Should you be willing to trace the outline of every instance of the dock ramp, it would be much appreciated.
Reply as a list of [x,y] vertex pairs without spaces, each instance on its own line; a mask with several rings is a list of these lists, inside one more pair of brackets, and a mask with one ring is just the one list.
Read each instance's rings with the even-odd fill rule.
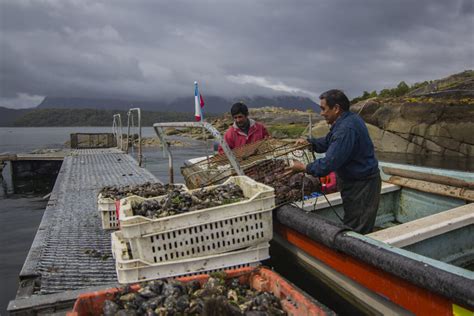
[[81,149],[73,150],[65,157],[37,233],[20,274],[20,283],[16,299],[10,302],[8,309],[11,314],[36,314],[41,312],[52,313],[71,306],[77,294],[95,287],[113,286],[117,284],[114,262],[111,252],[111,240],[109,231],[104,231],[101,227],[100,215],[97,209],[97,194],[103,186],[139,184],[149,181],[159,181],[148,170],[139,167],[136,161],[130,156],[115,148],[105,149]]

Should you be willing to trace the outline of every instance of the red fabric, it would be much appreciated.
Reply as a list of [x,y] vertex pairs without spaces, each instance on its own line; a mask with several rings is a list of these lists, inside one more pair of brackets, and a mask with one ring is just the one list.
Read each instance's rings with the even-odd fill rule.
[[204,106],[204,102],[203,98],[201,94],[199,94],[200,100],[200,105],[202,109]]
[[[247,135],[242,132],[239,128],[235,126],[235,124],[230,127],[226,132],[224,136],[225,141],[231,149],[237,148],[247,144],[253,143],[263,139],[269,136],[269,134],[266,128],[263,124],[256,122],[252,122]],[[223,149],[219,146],[218,152],[223,154]]]
[[327,175],[328,176],[322,177],[320,179],[323,193],[332,193],[337,191],[336,177],[335,172],[332,172]]

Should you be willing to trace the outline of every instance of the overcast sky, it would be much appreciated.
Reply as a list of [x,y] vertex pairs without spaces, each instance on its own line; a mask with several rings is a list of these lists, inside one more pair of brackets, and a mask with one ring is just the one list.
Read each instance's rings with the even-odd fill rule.
[[184,1],[132,0],[0,0],[0,89],[0,106],[19,108],[38,105],[45,96],[92,97],[139,100],[153,100],[193,94],[193,81],[198,80],[202,95],[242,96],[290,94],[308,96],[316,100],[319,93],[332,88],[342,88],[351,99],[364,92],[396,86],[402,79],[411,84],[421,81],[441,78],[474,67],[474,12],[472,0],[358,0],[308,0],[303,1],[287,0]]

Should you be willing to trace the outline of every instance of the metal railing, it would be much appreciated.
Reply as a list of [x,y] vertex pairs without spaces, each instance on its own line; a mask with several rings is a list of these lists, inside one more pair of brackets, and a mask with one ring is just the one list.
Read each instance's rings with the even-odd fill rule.
[[122,128],[122,124],[121,115],[119,114],[114,114],[113,117],[112,134],[113,132],[117,145],[117,147],[121,149],[119,150],[123,150],[123,144],[122,137],[123,139]]
[[159,138],[164,151],[168,155],[169,161],[169,182],[170,184],[174,183],[174,176],[173,159],[171,151],[169,147],[169,143],[165,140],[165,134],[163,128],[175,127],[179,127],[204,128],[218,141],[224,152],[228,158],[231,165],[235,171],[237,175],[245,175],[235,157],[232,151],[224,140],[219,131],[213,127],[210,123],[204,122],[168,122],[166,123],[155,123],[153,126],[157,135]]
[[[133,112],[137,112],[138,134],[138,163],[141,168],[143,159],[142,150],[142,139],[141,116],[141,112],[140,108],[131,108],[127,113],[127,133],[126,152],[128,155],[130,143],[130,134],[131,124],[133,128],[135,131],[134,117]],[[135,134],[133,135],[132,146],[132,151],[133,149],[133,144],[135,140]]]

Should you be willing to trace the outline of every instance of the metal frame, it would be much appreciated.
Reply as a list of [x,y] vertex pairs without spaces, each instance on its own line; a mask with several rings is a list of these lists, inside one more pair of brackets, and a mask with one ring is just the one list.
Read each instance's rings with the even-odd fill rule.
[[[114,114],[113,117],[112,133],[114,134],[117,144],[117,148],[118,147],[121,149],[119,150],[123,150],[123,144],[122,140],[123,136],[122,131],[122,126],[121,115],[119,114]],[[118,124],[117,122],[118,119]]]
[[126,153],[128,154],[129,150],[130,138],[130,123],[131,117],[133,120],[133,111],[137,111],[138,121],[138,127],[139,131],[138,140],[138,163],[141,168],[142,164],[143,157],[142,152],[142,144],[141,142],[142,138],[141,117],[141,109],[139,108],[131,108],[127,113],[127,134]]
[[205,122],[167,122],[165,123],[155,123],[153,126],[157,135],[159,138],[164,150],[165,154],[168,154],[169,161],[170,183],[174,183],[173,168],[173,161],[171,152],[169,148],[169,143],[165,139],[165,134],[162,128],[173,127],[181,127],[204,128],[210,132],[213,137],[218,141],[224,152],[228,158],[231,165],[239,176],[245,175],[236,159],[232,151],[224,140],[219,131],[215,128],[209,123]]

